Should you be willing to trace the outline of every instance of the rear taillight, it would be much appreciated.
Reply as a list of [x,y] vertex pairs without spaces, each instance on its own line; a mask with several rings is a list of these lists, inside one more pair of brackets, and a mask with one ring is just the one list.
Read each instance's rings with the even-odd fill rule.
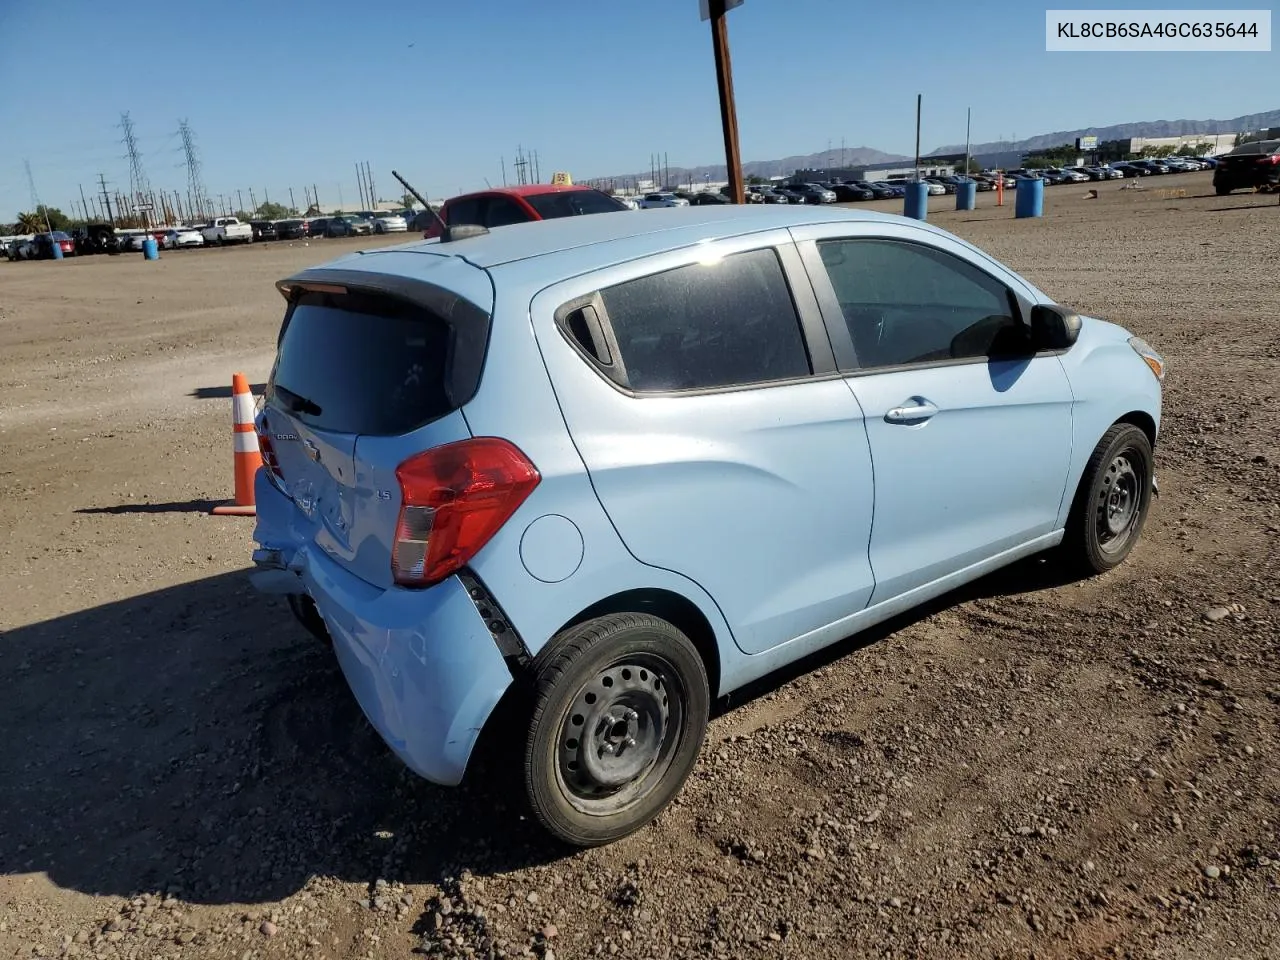
[[403,496],[391,555],[394,581],[401,586],[427,586],[447,578],[469,562],[501,528],[540,482],[540,473],[518,448],[501,438],[481,437],[443,445],[404,461],[395,471]]
[[1280,153],[1276,153],[1262,158],[1261,162],[1273,165],[1280,165]]
[[269,436],[269,428],[267,417],[263,415],[260,421],[260,428],[257,432],[257,438],[259,449],[263,464],[272,478],[283,481],[283,475],[279,467],[278,460]]

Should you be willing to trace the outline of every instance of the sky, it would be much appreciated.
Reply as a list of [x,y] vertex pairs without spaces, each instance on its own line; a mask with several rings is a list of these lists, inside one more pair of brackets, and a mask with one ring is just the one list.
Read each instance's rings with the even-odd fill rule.
[[[358,206],[356,161],[368,161],[380,199],[399,197],[392,168],[433,199],[503,181],[518,147],[537,150],[543,180],[564,169],[577,180],[648,170],[650,154],[665,153],[670,166],[724,162],[709,24],[699,21],[698,0],[464,0],[381,0],[360,4],[330,0],[134,0],[116,4],[98,0],[0,1],[0,222],[33,207],[23,161],[29,161],[40,201],[67,210],[103,176],[112,189],[128,189],[120,118],[129,111],[147,176],[155,189],[186,191],[186,170],[177,126],[184,117],[193,129],[208,192],[287,200],[290,186],[299,205],[304,184],[316,184],[322,203]],[[843,0],[747,0],[728,15],[742,155],[745,161],[863,145],[909,156],[914,150],[916,93],[923,93],[922,149],[965,142],[965,110],[971,106],[973,142],[1139,120],[1226,118],[1280,108],[1280,53],[1046,53],[1043,6],[1019,0],[859,4]],[[1166,3],[1161,8],[1212,8],[1210,3]]]

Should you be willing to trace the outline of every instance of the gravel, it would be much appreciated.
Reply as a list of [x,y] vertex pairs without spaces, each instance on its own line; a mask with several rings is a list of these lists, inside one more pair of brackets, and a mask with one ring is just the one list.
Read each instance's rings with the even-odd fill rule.
[[720,705],[700,761],[675,804],[640,834],[598,851],[568,852],[541,839],[521,805],[519,783],[488,749],[462,788],[438,789],[408,774],[370,730],[329,653],[294,625],[280,600],[256,594],[245,581],[251,522],[207,516],[208,503],[231,493],[226,387],[234,369],[265,380],[281,310],[274,280],[379,238],[165,255],[159,262],[104,257],[1,265],[6,316],[0,327],[0,590],[0,717],[5,733],[0,799],[0,956],[164,960],[192,957],[280,960],[398,956],[539,958],[870,957],[1280,957],[1277,714],[1280,703],[1280,328],[1257,319],[1274,297],[1276,211],[1250,196],[1212,197],[1207,174],[1167,179],[1189,188],[1186,200],[1101,186],[1098,200],[1075,199],[1069,186],[1048,190],[1043,221],[1014,220],[1010,207],[929,214],[1075,308],[1119,320],[1162,350],[1170,364],[1157,460],[1161,492],[1134,556],[1108,576],[1067,584],[1037,560],[993,576]]

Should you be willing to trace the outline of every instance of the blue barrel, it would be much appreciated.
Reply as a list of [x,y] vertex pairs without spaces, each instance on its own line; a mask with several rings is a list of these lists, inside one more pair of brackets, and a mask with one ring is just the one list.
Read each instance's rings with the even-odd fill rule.
[[142,249],[145,260],[155,260],[159,259],[158,244],[154,236],[148,236],[143,240]]
[[1039,217],[1043,216],[1043,200],[1044,180],[1037,178],[1017,178],[1015,213],[1015,218]]
[[957,183],[956,190],[956,210],[973,210],[976,206],[976,198],[977,186],[976,182]]
[[61,248],[59,241],[51,236],[50,238],[51,246],[52,258],[56,260],[60,260],[64,259],[64,254]]
[[906,191],[904,201],[904,216],[923,221],[927,219],[928,192],[927,185],[921,182],[910,182],[905,184]]

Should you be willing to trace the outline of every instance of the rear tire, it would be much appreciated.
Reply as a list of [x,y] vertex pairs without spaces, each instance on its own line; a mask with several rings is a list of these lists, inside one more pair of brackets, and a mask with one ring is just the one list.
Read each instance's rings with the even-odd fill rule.
[[1227,187],[1220,186],[1216,186],[1215,191],[1218,196],[1224,196],[1228,195],[1232,192],[1231,188]]
[[536,677],[532,720],[526,742],[524,767],[526,792],[536,820],[558,839],[579,848],[604,844],[630,834],[654,819],[679,791],[693,767],[706,730],[710,704],[709,684],[703,662],[691,641],[667,621],[641,614],[618,614],[591,620],[569,629],[555,639]]
[[1112,426],[1099,441],[1086,465],[1069,517],[1061,550],[1068,565],[1082,575],[1089,576],[1107,572],[1123,562],[1137,542],[1149,511],[1152,492],[1153,454],[1150,440],[1141,429],[1131,424],[1120,423]]

